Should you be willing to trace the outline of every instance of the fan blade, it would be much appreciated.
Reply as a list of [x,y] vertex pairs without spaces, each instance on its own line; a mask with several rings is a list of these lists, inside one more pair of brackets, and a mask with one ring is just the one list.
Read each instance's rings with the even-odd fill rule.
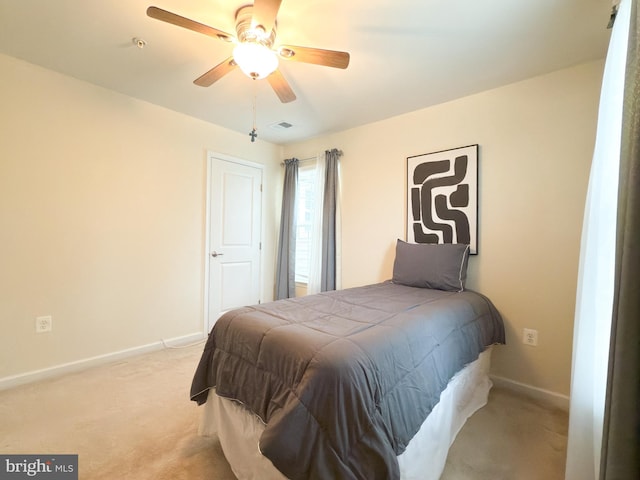
[[210,86],[225,75],[229,73],[238,66],[237,65],[231,56],[192,82],[199,86],[206,87]]
[[252,27],[254,28],[260,25],[263,27],[267,35],[269,35],[275,24],[277,16],[282,0],[255,0],[253,7],[252,18]]
[[234,37],[222,31],[197,22],[173,13],[167,11],[151,5],[147,10],[147,15],[152,18],[159,20],[197,32],[206,35],[226,41],[232,41]]
[[277,70],[267,77],[269,83],[279,98],[282,103],[288,103],[293,101],[297,98],[287,81],[279,70]]
[[283,45],[277,49],[279,55],[284,59],[289,60],[320,65],[344,69],[348,68],[350,57],[349,53],[344,52],[297,46]]

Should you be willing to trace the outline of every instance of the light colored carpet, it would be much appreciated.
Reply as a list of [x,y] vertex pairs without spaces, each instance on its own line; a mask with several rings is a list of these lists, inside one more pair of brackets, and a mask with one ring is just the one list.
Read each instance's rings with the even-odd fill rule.
[[[189,386],[203,345],[180,349],[166,349],[112,364],[0,392],[0,451],[4,454],[79,454],[79,478],[83,480],[131,479],[136,480],[235,480],[216,439],[197,436],[200,409],[188,399]],[[566,412],[546,407],[507,390],[493,388],[488,405],[470,418],[452,446],[442,480],[561,480],[564,476],[568,418]]]
[[441,480],[564,480],[568,423],[568,413],[562,410],[546,406],[507,389],[494,387],[490,393],[488,404],[477,412],[467,421],[451,447]]

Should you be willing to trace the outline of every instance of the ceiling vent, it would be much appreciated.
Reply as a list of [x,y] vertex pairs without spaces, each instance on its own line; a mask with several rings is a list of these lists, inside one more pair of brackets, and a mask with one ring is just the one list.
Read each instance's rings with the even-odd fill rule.
[[283,121],[270,125],[271,126],[269,127],[275,130],[286,130],[293,127],[293,125],[285,121]]

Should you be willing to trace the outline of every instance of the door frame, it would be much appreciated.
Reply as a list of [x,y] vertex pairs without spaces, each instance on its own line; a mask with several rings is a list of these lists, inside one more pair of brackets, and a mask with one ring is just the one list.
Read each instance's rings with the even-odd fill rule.
[[[211,200],[212,196],[211,187],[211,181],[212,165],[214,161],[220,160],[238,164],[258,169],[261,171],[262,185],[264,184],[264,165],[256,162],[246,160],[209,150],[207,150],[206,175],[205,221],[205,236],[203,258],[204,262],[203,303],[203,330],[206,337],[209,332],[209,297],[211,285],[210,284],[210,260],[209,256],[211,249],[210,229],[211,227]],[[264,189],[261,188],[260,198],[261,214],[259,237],[260,244],[263,245],[264,200],[263,193]],[[259,302],[263,301],[263,262],[264,262],[262,249],[260,249],[260,258],[259,262],[260,266],[259,287]]]

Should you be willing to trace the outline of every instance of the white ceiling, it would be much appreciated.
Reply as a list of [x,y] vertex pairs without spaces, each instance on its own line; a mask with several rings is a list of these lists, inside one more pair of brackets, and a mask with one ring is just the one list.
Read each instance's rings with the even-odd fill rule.
[[[351,54],[351,63],[346,70],[282,61],[280,68],[298,97],[296,101],[282,105],[266,81],[252,81],[236,70],[206,89],[192,84],[193,80],[232,54],[232,45],[146,16],[146,7],[154,5],[235,35],[234,12],[247,1],[239,0],[0,0],[0,52],[248,135],[252,127],[252,102],[255,91],[257,102],[257,123],[259,139],[284,144],[376,121],[605,56],[610,32],[606,27],[612,7],[610,0],[283,0],[278,17],[277,43],[346,51]],[[148,45],[141,50],[132,43],[133,36],[144,39]],[[274,129],[271,125],[284,121],[294,126],[287,130]]]

